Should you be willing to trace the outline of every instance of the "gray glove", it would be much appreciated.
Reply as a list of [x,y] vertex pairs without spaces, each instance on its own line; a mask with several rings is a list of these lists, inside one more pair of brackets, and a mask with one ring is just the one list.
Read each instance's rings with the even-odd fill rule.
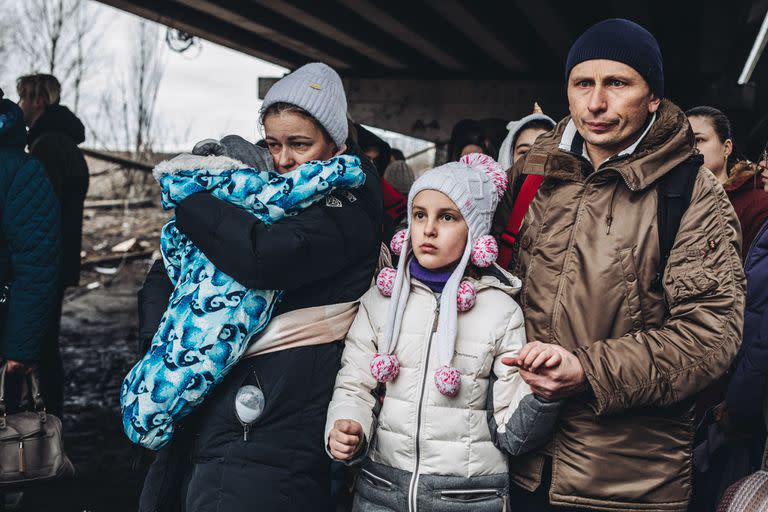
[[192,151],[192,155],[203,156],[228,156],[226,148],[221,142],[214,139],[205,139],[197,143],[196,143]]
[[253,168],[264,171],[268,171],[275,170],[273,160],[267,149],[249,142],[243,138],[237,135],[227,135],[219,141],[212,139],[205,139],[195,144],[192,154],[200,156],[226,156],[237,160]]

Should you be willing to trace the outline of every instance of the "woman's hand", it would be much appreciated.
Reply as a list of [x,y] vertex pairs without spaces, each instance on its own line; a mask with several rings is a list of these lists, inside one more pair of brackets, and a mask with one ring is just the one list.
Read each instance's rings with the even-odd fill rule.
[[29,374],[32,370],[34,366],[17,361],[7,359],[5,362],[6,363],[7,371],[10,373],[16,373]]
[[335,421],[333,429],[329,432],[329,440],[328,444],[331,455],[336,459],[342,461],[349,460],[358,452],[362,445],[364,437],[362,424],[352,420],[343,419]]

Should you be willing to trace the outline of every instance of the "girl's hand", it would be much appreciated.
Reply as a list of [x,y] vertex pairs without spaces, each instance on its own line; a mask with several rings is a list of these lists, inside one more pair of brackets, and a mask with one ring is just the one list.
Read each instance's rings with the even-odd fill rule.
[[538,342],[533,342],[524,346],[516,358],[503,358],[502,363],[511,366],[517,366],[521,377],[531,388],[533,393],[547,400],[558,400],[581,393],[588,389],[588,385],[584,371],[577,356],[557,345]]
[[329,432],[329,440],[328,444],[330,453],[335,459],[343,461],[351,459],[359,450],[363,443],[364,436],[362,425],[354,420],[343,419],[335,421],[333,429]]
[[502,358],[502,363],[508,366],[515,366],[523,370],[535,373],[540,369],[551,369],[556,367],[562,363],[563,359],[562,351],[555,345],[534,341],[524,346],[517,357],[509,358]]

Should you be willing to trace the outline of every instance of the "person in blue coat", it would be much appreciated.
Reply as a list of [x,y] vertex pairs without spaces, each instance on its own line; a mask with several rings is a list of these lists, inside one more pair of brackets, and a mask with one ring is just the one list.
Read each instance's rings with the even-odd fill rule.
[[740,350],[731,370],[724,402],[710,409],[711,416],[703,418],[703,425],[708,425],[702,442],[694,452],[694,458],[701,473],[694,484],[695,496],[691,510],[712,510],[730,485],[760,468],[765,448],[766,432],[766,388],[768,373],[768,221],[765,221],[746,252],[745,269],[747,288],[743,338]]
[[745,263],[745,271],[747,279],[747,291],[744,324],[744,333],[742,345],[736,361],[726,397],[727,411],[730,420],[739,423],[762,424],[761,418],[763,414],[768,372],[768,221],[763,225],[749,248]]
[[60,208],[53,189],[41,163],[23,151],[27,141],[22,110],[14,103],[4,98],[0,89],[0,294],[5,300],[0,306],[0,358],[9,365],[9,369],[25,371],[35,363],[39,356],[43,334],[48,320],[54,312],[61,263]]

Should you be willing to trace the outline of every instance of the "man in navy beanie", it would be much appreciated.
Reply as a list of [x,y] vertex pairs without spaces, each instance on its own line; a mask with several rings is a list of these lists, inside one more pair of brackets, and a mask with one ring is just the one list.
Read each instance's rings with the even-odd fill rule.
[[524,282],[519,300],[524,310],[528,343],[516,357],[507,359],[541,399],[566,401],[550,442],[535,453],[510,459],[510,511],[598,510],[603,511],[687,511],[691,493],[694,396],[728,369],[738,350],[742,333],[745,283],[740,259],[741,229],[727,196],[694,148],[694,136],[683,111],[664,97],[663,61],[657,41],[647,30],[628,20],[609,19],[592,26],[575,41],[568,55],[565,72],[570,115],[537,139],[525,158],[517,161],[510,172],[510,186],[497,215],[496,233],[504,229],[521,184],[531,176],[544,178],[529,206],[516,242],[512,269]]

